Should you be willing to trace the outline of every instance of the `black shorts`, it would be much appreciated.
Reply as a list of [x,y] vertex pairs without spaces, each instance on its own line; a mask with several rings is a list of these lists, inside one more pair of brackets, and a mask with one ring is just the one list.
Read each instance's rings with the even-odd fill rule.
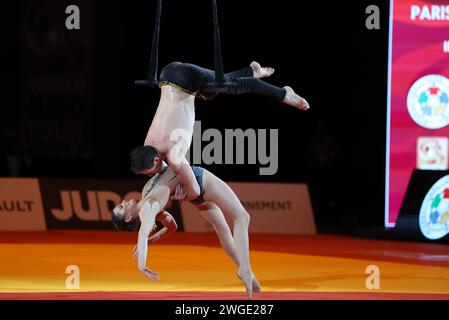
[[205,100],[213,98],[216,94],[209,94],[204,91],[206,84],[210,83],[214,81],[215,74],[212,70],[206,69],[189,63],[173,62],[164,67],[161,72],[159,82],[160,80],[159,87],[167,84],[171,84],[190,94],[194,95]]

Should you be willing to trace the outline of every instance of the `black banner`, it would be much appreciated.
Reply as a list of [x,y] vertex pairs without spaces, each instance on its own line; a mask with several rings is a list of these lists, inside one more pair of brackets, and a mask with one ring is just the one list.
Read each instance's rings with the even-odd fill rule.
[[[140,200],[141,196],[141,190],[144,185],[145,180],[79,180],[77,179],[69,180],[39,179],[40,188],[43,201],[47,229],[85,229],[108,230],[114,229],[111,222],[110,211],[119,203],[124,199],[128,200],[131,199]],[[183,231],[183,225],[178,202],[173,200],[173,204],[167,209],[173,216],[177,222],[179,230]]]
[[[98,311],[98,318],[129,318],[132,313],[134,319],[140,313],[143,318],[148,317],[159,319],[289,319],[299,319],[312,316],[314,318],[323,319],[341,317],[347,319],[363,319],[368,314],[381,317],[387,314],[393,317],[403,318],[405,317],[427,315],[428,310],[436,310],[444,311],[448,301],[378,301],[373,300],[367,301],[355,300],[314,300],[310,301],[298,300],[229,300],[225,301],[195,300],[184,301],[180,300],[122,301],[111,300],[107,301],[100,301],[0,301],[0,305],[6,314],[8,308],[18,316],[33,312],[33,316],[40,314],[46,318],[61,318],[61,314],[70,310],[70,314],[75,317],[95,316]],[[55,311],[59,308],[61,309],[61,313]]]

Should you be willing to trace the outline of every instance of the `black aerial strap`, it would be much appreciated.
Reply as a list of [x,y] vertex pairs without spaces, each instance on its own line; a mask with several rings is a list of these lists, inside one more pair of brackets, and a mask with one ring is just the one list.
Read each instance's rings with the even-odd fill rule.
[[153,34],[151,54],[149,64],[149,75],[147,80],[136,80],[135,83],[137,85],[147,85],[153,87],[158,87],[158,52],[159,44],[160,22],[162,6],[162,0],[158,0],[157,5],[155,22]]
[[[210,92],[217,92],[225,91],[225,86],[231,86],[233,83],[224,83],[224,72],[219,27],[217,4],[216,0],[212,0],[212,1],[214,36],[214,56],[215,78],[215,83],[211,83],[207,84],[208,90]],[[135,85],[145,85],[153,87],[157,87],[159,82],[158,79],[158,51],[159,43],[160,21],[162,6],[162,0],[158,0],[157,4],[155,24],[153,34],[151,54],[149,64],[149,75],[147,80],[136,80]]]
[[216,0],[212,0],[213,17],[214,35],[214,55],[215,77],[215,81],[217,86],[222,86],[224,81],[224,72],[221,47],[220,35],[219,30],[219,26],[217,8],[217,4]]
[[215,82],[207,83],[204,88],[203,91],[208,93],[215,94],[222,92],[227,92],[229,88],[235,86],[235,83],[231,82],[224,82],[224,71],[222,55],[221,44],[219,29],[219,25],[217,9],[217,0],[212,0],[213,17],[214,31],[214,53],[215,75]]
[[148,81],[152,81],[153,83],[157,85],[158,81],[158,57],[159,39],[160,27],[160,23],[162,4],[162,0],[158,0],[156,14],[155,25],[153,35],[152,48],[150,60],[150,65],[149,76]]

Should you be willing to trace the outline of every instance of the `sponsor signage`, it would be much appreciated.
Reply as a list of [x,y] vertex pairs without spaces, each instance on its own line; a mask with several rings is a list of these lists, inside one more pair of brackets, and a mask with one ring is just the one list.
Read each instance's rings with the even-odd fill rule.
[[0,178],[0,230],[5,231],[14,231],[23,230],[27,231],[36,230],[45,230],[46,226],[42,200],[38,179],[32,179]]
[[[38,230],[71,229],[114,230],[109,212],[123,200],[141,200],[141,190],[146,180],[82,180],[73,179],[69,180],[51,179],[18,179],[0,178],[0,230]],[[239,198],[241,202],[251,216],[250,233],[312,234],[316,232],[307,185],[303,184],[259,183],[241,183],[228,183]],[[181,202],[173,201],[167,211],[171,213],[177,222],[180,231],[197,232],[214,232],[212,226],[202,218],[196,207],[187,201]],[[233,222],[226,218],[231,227]]]
[[63,180],[41,179],[39,181],[44,201],[44,210],[48,229],[114,229],[111,222],[110,211],[119,203],[124,199],[128,200],[131,199],[141,200],[141,189],[145,181],[105,180]]
[[[293,234],[315,234],[316,230],[308,188],[306,184],[263,183],[232,182],[228,184],[234,191],[249,214],[251,219],[249,230],[250,233]],[[181,208],[185,231],[192,232],[214,232],[213,228],[199,213],[198,209],[188,202],[181,202]],[[233,223],[225,214],[226,219],[232,230]]]

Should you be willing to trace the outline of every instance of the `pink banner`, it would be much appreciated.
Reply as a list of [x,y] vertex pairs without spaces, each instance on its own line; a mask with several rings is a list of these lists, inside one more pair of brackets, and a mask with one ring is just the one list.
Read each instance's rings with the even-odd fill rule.
[[449,0],[441,1],[392,0],[390,14],[390,37],[387,140],[385,225],[391,227],[395,224],[413,168],[429,170],[446,170],[448,163],[449,110]]

